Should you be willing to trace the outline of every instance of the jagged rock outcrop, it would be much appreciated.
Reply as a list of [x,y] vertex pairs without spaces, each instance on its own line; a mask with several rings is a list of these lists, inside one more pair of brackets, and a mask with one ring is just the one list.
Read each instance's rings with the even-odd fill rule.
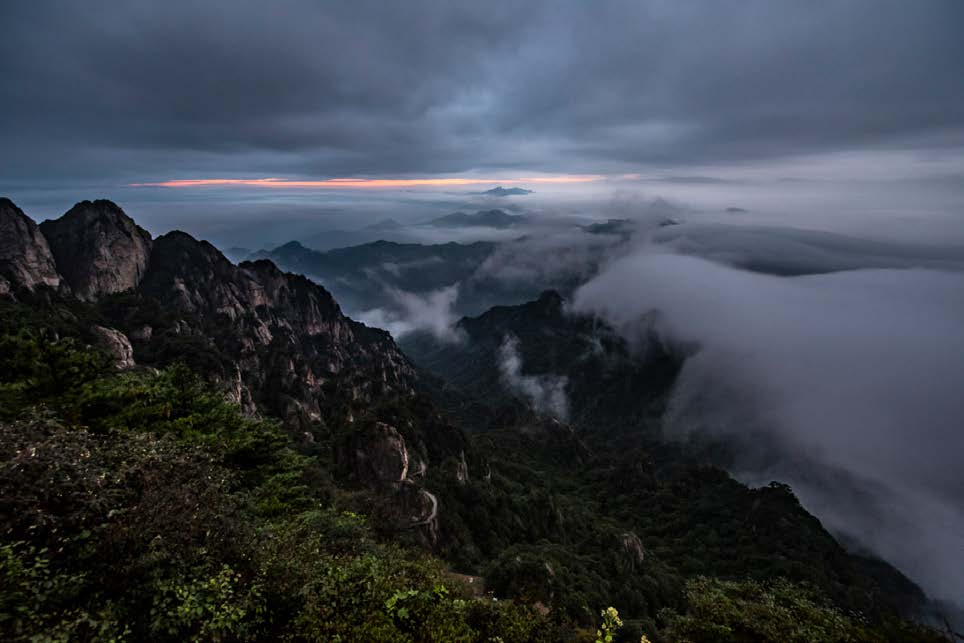
[[65,278],[77,298],[86,301],[94,301],[105,295],[130,290],[138,285],[146,272],[152,244],[150,233],[140,227],[113,202],[105,200],[79,202],[59,219],[45,221],[39,226],[50,247],[59,273]]
[[353,442],[353,465],[354,473],[359,479],[376,484],[400,483],[407,479],[409,467],[409,455],[404,439],[395,428],[382,422],[377,422],[369,430],[355,434]]
[[408,529],[416,529],[423,542],[427,546],[433,546],[438,541],[439,533],[438,515],[439,511],[439,502],[435,494],[411,482],[400,485],[395,495],[396,505],[399,514],[398,521],[402,526]]
[[60,287],[62,280],[57,271],[54,257],[47,242],[36,223],[28,217],[8,198],[0,198],[0,295],[22,288],[32,290],[40,286]]
[[[430,450],[421,440],[409,447],[405,437],[397,428],[383,422],[375,422],[357,430],[340,450],[338,459],[349,468],[354,479],[379,493],[381,500],[376,512],[383,529],[398,531],[412,531],[424,545],[431,547],[438,543],[439,535],[439,501],[437,496],[423,486],[429,458],[428,451],[442,449],[451,451],[452,445],[433,444]],[[437,426],[433,436],[441,443],[465,438],[456,430],[447,426]],[[463,445],[457,461],[449,452],[442,467],[455,461],[465,477],[459,481],[468,480],[469,470]]]
[[641,569],[646,557],[646,552],[641,540],[634,532],[627,531],[617,535],[613,544],[614,566],[622,572],[630,573],[634,573]]
[[380,529],[389,532],[409,532],[426,547],[432,547],[439,542],[439,520],[440,504],[436,495],[424,487],[411,480],[406,480],[381,488],[374,509],[374,514]]
[[129,340],[123,333],[114,329],[101,326],[94,326],[92,329],[97,340],[97,345],[114,359],[114,365],[119,370],[123,370],[131,368],[135,365],[133,354],[133,349]]
[[[333,407],[346,402],[411,393],[416,374],[387,332],[367,327],[344,316],[328,291],[302,276],[284,273],[268,260],[233,264],[212,245],[177,230],[155,239],[148,270],[136,292],[179,317],[167,328],[152,327],[148,333],[141,325],[131,331],[156,351],[173,342],[172,337],[192,337],[221,361],[219,377],[229,380],[239,368],[243,386],[262,409],[285,420],[290,426],[306,428],[323,419]],[[235,387],[237,397],[244,398],[244,392]]]

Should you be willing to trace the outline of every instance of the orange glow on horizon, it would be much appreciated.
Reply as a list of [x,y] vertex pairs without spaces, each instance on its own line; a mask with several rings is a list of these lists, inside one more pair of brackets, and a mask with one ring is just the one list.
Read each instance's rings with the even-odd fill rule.
[[442,187],[499,184],[515,184],[519,183],[544,184],[587,183],[601,180],[605,177],[598,175],[556,175],[558,176],[527,177],[508,179],[437,178],[395,179],[336,178],[321,180],[294,180],[278,178],[244,179],[184,179],[145,183],[131,183],[130,187],[169,187],[176,188],[214,186],[243,186],[277,188],[398,188],[431,186]]

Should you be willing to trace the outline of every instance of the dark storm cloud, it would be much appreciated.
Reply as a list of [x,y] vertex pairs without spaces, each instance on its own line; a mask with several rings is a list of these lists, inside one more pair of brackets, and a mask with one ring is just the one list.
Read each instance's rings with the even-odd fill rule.
[[959,37],[964,5],[954,1],[813,3],[767,2],[726,3],[616,2],[473,3],[295,2],[99,2],[69,3],[13,0],[0,7],[0,91],[3,183],[17,185],[40,178],[54,182],[102,180],[118,182],[209,175],[331,175],[452,172],[515,167],[549,171],[608,171],[638,164],[762,158],[871,145],[960,145],[964,128],[964,40]]

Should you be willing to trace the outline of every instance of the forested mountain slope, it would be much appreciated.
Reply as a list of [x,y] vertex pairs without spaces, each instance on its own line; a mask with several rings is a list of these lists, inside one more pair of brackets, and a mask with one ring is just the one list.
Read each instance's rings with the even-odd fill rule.
[[[262,260],[234,265],[211,245],[176,231],[153,239],[110,201],[81,202],[60,219],[37,226],[9,201],[0,204],[0,632],[8,639],[510,641],[592,640],[603,609],[613,605],[625,620],[621,636],[658,640],[941,640],[937,634],[901,620],[925,604],[920,590],[888,565],[849,555],[781,484],[750,490],[681,445],[662,443],[658,429],[659,413],[683,354],[669,346],[642,358],[590,320],[569,318],[552,292],[524,307],[499,309],[461,324],[470,341],[460,347],[412,354],[450,382],[440,382],[413,365],[388,334],[348,319],[326,289]],[[506,334],[513,334],[523,368],[566,373],[573,392],[565,417],[556,418],[502,383],[499,366]],[[651,423],[650,431],[627,430],[626,417]]]

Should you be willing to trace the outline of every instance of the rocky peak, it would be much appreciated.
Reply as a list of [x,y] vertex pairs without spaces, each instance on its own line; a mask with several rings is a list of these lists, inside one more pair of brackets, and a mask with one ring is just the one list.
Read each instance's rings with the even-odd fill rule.
[[251,262],[244,262],[238,267],[260,283],[266,298],[274,309],[295,323],[302,324],[310,335],[315,335],[322,331],[326,322],[337,321],[346,325],[345,331],[354,337],[360,337],[372,330],[353,322],[343,315],[340,307],[330,293],[324,288],[301,275],[283,272],[271,261],[263,259]]
[[42,285],[57,287],[61,285],[61,277],[57,272],[54,257],[47,242],[36,223],[28,217],[9,198],[0,198],[0,295],[22,287],[31,290]]
[[150,267],[142,285],[141,290],[165,303],[174,305],[177,309],[194,314],[224,313],[233,318],[243,315],[245,306],[260,298],[251,296],[259,288],[212,245],[205,241],[200,241],[181,231],[173,231],[154,239],[149,263]]
[[288,252],[286,251],[302,252],[308,250],[310,250],[298,241],[294,240],[286,243],[276,248],[273,252]]
[[[321,417],[337,397],[341,399],[367,399],[379,393],[402,394],[411,390],[415,372],[386,332],[369,328],[344,316],[328,291],[302,276],[282,272],[268,259],[234,265],[212,245],[182,232],[171,232],[155,239],[149,268],[137,292],[184,316],[175,333],[209,337],[220,355],[241,367],[243,385],[265,409],[292,425],[305,428]],[[148,342],[160,343],[166,339],[153,333]]]
[[176,304],[180,309],[197,314],[223,314],[233,319],[251,315],[266,323],[278,323],[312,335],[317,334],[325,323],[349,323],[328,291],[302,276],[283,272],[269,260],[245,261],[235,266],[209,242],[197,240],[183,232],[175,231],[157,238],[154,243],[150,269],[142,290],[166,302]]
[[138,285],[146,272],[152,245],[151,235],[140,227],[115,204],[107,200],[79,202],[59,219],[45,221],[38,226],[48,242],[58,269],[79,299],[93,301],[105,295],[132,289]]

